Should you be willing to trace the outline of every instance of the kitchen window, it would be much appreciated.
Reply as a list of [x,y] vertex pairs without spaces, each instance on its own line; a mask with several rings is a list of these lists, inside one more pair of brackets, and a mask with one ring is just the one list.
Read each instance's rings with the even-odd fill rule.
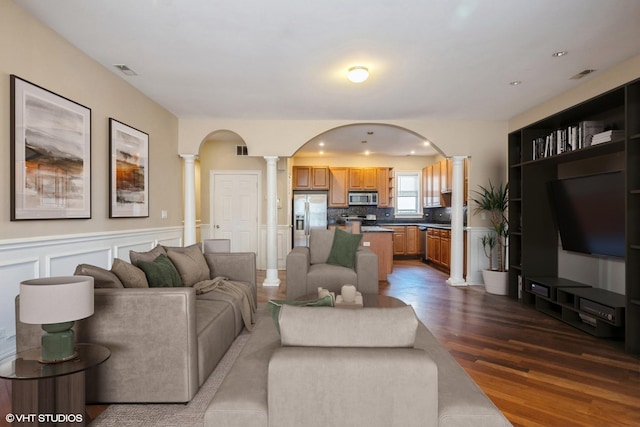
[[420,192],[421,172],[396,172],[396,216],[422,216],[420,205]]

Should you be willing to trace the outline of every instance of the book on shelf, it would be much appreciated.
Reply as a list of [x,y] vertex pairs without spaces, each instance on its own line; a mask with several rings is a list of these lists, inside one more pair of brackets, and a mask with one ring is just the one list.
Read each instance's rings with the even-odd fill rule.
[[609,142],[615,139],[624,138],[624,130],[609,130],[607,131],[601,132],[597,134],[593,135],[591,145],[596,145],[602,143]]
[[603,122],[599,121],[581,121],[578,126],[581,131],[580,141],[582,142],[581,148],[583,148],[591,146],[593,135],[604,131],[604,126]]
[[[591,146],[593,144],[594,136],[604,132],[604,126],[603,122],[597,121],[582,121],[577,124],[554,130],[544,137],[540,137],[532,139],[532,159],[535,160],[568,152]],[[596,140],[595,144],[601,143],[606,141],[604,136],[600,136]],[[616,138],[615,134],[613,134],[612,138]]]

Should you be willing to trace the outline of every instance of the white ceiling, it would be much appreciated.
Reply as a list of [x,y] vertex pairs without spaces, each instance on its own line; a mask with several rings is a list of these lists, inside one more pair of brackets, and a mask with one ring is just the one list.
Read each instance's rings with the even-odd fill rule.
[[[640,0],[328,0],[312,2],[296,0],[13,0],[53,30],[177,116],[247,119],[330,119],[364,121],[411,119],[441,119],[506,120],[590,78],[572,81],[571,77],[587,68],[601,71],[640,53]],[[341,128],[342,140],[331,149],[361,152],[364,139],[374,148],[405,156],[409,148],[422,140],[399,129],[375,142],[384,131],[378,127],[371,138],[361,136],[366,127]],[[353,65],[366,65],[372,74],[367,82],[355,85],[346,79],[346,70]],[[112,64],[126,64],[139,75],[130,78],[122,74]],[[322,135],[305,148],[315,151],[318,140],[332,135]],[[554,59],[551,53],[564,49],[569,54]],[[518,86],[508,84],[514,80],[523,81]]]

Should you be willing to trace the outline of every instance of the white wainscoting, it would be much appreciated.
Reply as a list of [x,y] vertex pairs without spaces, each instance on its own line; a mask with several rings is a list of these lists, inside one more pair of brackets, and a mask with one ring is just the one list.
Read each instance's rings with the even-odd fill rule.
[[468,250],[467,259],[467,275],[465,279],[468,285],[483,285],[482,270],[488,267],[488,259],[485,254],[481,240],[483,236],[490,232],[490,229],[485,227],[466,227],[467,237],[467,246]]
[[43,277],[72,275],[78,264],[86,263],[110,269],[115,257],[129,262],[129,251],[147,251],[159,244],[170,246],[182,246],[183,238],[183,227],[178,227],[122,231],[23,239],[0,240],[0,311],[0,359],[15,353],[15,311],[14,300],[19,292],[19,282],[26,280]]

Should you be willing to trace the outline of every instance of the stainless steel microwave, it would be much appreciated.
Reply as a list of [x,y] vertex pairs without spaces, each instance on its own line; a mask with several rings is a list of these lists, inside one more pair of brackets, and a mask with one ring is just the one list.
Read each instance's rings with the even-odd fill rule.
[[377,206],[378,202],[378,192],[349,192],[348,197],[348,205],[370,205]]

